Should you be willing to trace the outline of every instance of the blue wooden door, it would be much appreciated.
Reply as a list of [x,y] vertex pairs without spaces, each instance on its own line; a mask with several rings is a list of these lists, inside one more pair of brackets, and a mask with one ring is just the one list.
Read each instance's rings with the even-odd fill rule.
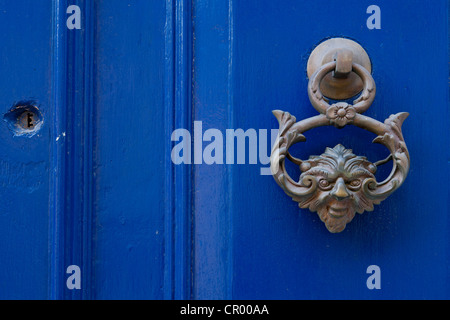
[[[449,176],[449,1],[373,1],[171,0],[85,0],[5,1],[0,1],[1,49],[0,103],[3,120],[0,125],[0,299],[449,299],[450,293],[448,264],[450,255],[449,193],[447,183]],[[303,120],[316,114],[307,96],[307,61],[312,50],[324,40],[339,36],[357,41],[370,55],[378,95],[366,115],[381,121],[402,110],[411,114],[402,127],[411,158],[411,169],[403,186],[374,210],[355,217],[342,233],[329,233],[317,215],[297,206],[266,172],[271,145],[271,130],[279,127],[271,111],[279,108]],[[333,127],[316,128],[307,133],[307,141],[293,149],[298,157],[304,158],[340,143],[375,162],[387,156],[384,146],[370,144],[375,136],[351,125],[339,130]],[[239,140],[226,138],[230,131],[247,133],[244,154],[238,153]],[[371,266],[377,266],[379,288],[368,288]],[[377,5],[379,15],[373,20],[371,5]],[[299,170],[291,165],[292,176]]]

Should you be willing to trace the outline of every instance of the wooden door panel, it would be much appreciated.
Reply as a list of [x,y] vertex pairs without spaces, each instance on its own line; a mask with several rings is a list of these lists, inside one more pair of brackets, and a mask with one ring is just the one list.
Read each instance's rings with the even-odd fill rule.
[[[331,37],[347,37],[360,43],[370,55],[377,88],[376,100],[366,114],[381,121],[394,113],[405,111],[411,114],[404,124],[404,134],[411,156],[411,170],[404,185],[373,211],[358,215],[341,234],[330,234],[315,213],[300,209],[276,184],[270,176],[260,176],[260,165],[217,165],[198,167],[195,181],[196,191],[196,281],[198,297],[225,297],[241,299],[266,298],[442,298],[447,296],[448,228],[448,190],[435,183],[448,177],[448,134],[448,48],[447,3],[443,1],[433,6],[426,5],[418,1],[408,2],[407,9],[398,3],[380,1],[382,29],[369,30],[366,25],[368,3],[357,1],[274,2],[270,1],[230,1],[218,8],[215,1],[197,1],[194,7],[194,102],[195,120],[203,121],[204,130],[211,128],[269,129],[279,127],[270,111],[277,109],[288,111],[299,120],[317,114],[308,100],[306,66],[310,51],[322,41]],[[373,135],[355,127],[323,128],[312,130],[306,134],[307,142],[295,149],[302,158],[323,153],[325,147],[341,143],[373,161],[381,160],[387,155],[382,146],[372,145]],[[382,273],[382,290],[368,290],[366,268],[371,265],[379,265]],[[203,178],[207,176],[223,177],[219,180]],[[210,281],[211,275],[220,280]]]

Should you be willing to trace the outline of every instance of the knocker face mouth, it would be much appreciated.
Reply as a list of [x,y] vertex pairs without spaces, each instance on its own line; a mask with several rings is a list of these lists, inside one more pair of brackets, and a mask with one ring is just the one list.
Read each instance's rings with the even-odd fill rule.
[[328,199],[318,208],[317,212],[322,222],[324,222],[328,230],[333,233],[337,233],[343,231],[348,223],[352,221],[355,215],[355,205],[352,199],[337,200],[332,197],[325,197]]
[[348,206],[352,204],[347,203],[350,201],[342,200],[330,200],[329,204],[327,206],[328,214],[332,217],[338,219],[342,218],[346,216],[348,212]]

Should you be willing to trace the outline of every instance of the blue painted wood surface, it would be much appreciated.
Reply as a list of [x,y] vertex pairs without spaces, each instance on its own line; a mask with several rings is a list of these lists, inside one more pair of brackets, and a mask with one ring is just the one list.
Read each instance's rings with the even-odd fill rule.
[[[382,16],[381,30],[368,30],[366,25],[368,1],[353,1],[185,0],[150,1],[146,0],[41,0],[0,1],[1,84],[0,91],[2,118],[18,101],[33,101],[43,115],[44,125],[34,137],[15,136],[6,120],[0,123],[0,299],[361,299],[450,298],[448,265],[450,256],[448,181],[449,175],[449,56],[448,1],[377,1]],[[260,175],[261,164],[248,164],[175,165],[171,162],[172,132],[179,127],[193,131],[195,121],[202,121],[203,130],[218,128],[225,136],[225,129],[275,129],[279,126],[270,111],[281,108],[302,119],[316,114],[307,97],[306,63],[310,53],[321,41],[331,37],[348,37],[362,44],[371,58],[378,95],[366,114],[381,121],[393,113],[405,111],[411,114],[404,124],[404,133],[411,157],[411,170],[405,184],[372,212],[357,216],[341,234],[329,234],[315,213],[300,209],[269,176]],[[385,158],[388,151],[372,143],[373,135],[353,126],[339,130],[331,127],[312,130],[306,134],[307,141],[294,149],[300,158],[322,153],[325,147],[341,143],[373,161]],[[82,13],[82,30],[68,30],[65,26],[69,4],[79,5]],[[68,265],[79,265],[82,273],[82,290],[68,290],[66,284]],[[381,268],[381,290],[366,289],[366,268],[373,263]]]
[[49,267],[49,244],[48,240],[50,176],[50,129],[45,123],[40,132],[32,138],[25,136],[15,137],[3,119],[4,115],[19,101],[34,100],[42,113],[46,123],[51,119],[52,65],[51,43],[52,35],[52,2],[40,3],[33,1],[22,1],[18,2],[0,1],[0,26],[4,31],[1,36],[0,65],[2,71],[0,91],[0,101],[2,112],[0,130],[1,141],[0,146],[0,204],[0,250],[1,256],[0,269],[0,298],[24,299],[33,299],[47,296]]
[[[411,115],[404,124],[404,132],[411,156],[411,171],[404,186],[372,212],[357,216],[342,234],[329,234],[315,213],[300,209],[275,183],[271,176],[259,176],[260,165],[198,166],[195,177],[195,293],[198,298],[273,299],[305,299],[445,298],[449,297],[448,275],[449,251],[448,189],[445,185],[448,175],[449,144],[448,45],[448,3],[442,0],[431,5],[418,1],[399,2],[377,1],[382,11],[382,30],[368,30],[366,25],[368,1],[259,1],[244,1],[196,1],[194,5],[194,114],[207,128],[278,128],[277,122],[271,113],[272,109],[283,109],[301,119],[316,115],[307,98],[306,64],[310,53],[317,44],[330,37],[348,37],[360,43],[369,54],[373,65],[373,76],[377,84],[376,100],[366,115],[383,120],[393,113],[407,110]],[[315,129],[306,134],[308,141],[296,149],[300,157],[322,153],[325,147],[341,143],[374,161],[387,156],[382,146],[371,145],[373,135],[352,127],[339,130],[332,128]],[[366,286],[366,268],[373,264],[380,266],[382,273],[382,290],[368,290]]]
[[165,211],[165,177],[167,167],[164,154],[166,138],[164,99],[165,43],[164,31],[166,14],[165,3],[161,1],[99,1],[94,4],[97,17],[96,25],[95,88],[96,122],[95,135],[95,221],[93,275],[94,298],[103,299],[125,298],[130,299],[149,298],[160,299],[164,297]]

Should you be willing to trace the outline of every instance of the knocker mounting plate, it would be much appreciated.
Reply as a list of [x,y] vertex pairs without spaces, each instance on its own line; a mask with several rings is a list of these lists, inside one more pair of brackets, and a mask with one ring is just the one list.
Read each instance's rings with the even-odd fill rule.
[[[362,115],[371,105],[374,100],[376,91],[375,83],[369,71],[352,59],[348,61],[349,55],[344,46],[344,50],[339,50],[334,60],[324,64],[311,75],[308,86],[308,94],[313,107],[321,114],[297,122],[295,117],[289,113],[279,110],[272,111],[279,123],[279,133],[271,154],[271,170],[275,180],[288,196],[298,203],[300,208],[308,208],[313,212],[317,212],[329,231],[333,233],[341,232],[354,217],[356,212],[361,214],[365,211],[372,211],[375,204],[379,204],[402,185],[409,171],[410,159],[401,129],[403,121],[408,117],[408,113],[403,112],[392,115],[382,123],[372,118]],[[373,142],[382,144],[391,152],[388,159],[374,164],[362,156],[357,156],[352,151],[339,144],[333,148],[327,148],[321,156],[312,156],[307,160],[301,160],[294,157],[289,153],[290,146],[306,140],[303,134],[307,131],[320,126],[332,126],[342,128],[350,124],[365,129],[377,135]],[[359,77],[362,83],[362,93],[353,103],[339,102],[330,105],[321,90],[321,83],[326,76],[338,70],[349,70],[348,63],[351,67],[351,71]],[[393,160],[393,167],[389,176],[383,182],[378,182],[375,177],[378,164],[388,160]],[[285,168],[285,158],[300,166],[301,174],[298,180],[291,178]],[[343,53],[346,58],[342,59],[338,55]]]

